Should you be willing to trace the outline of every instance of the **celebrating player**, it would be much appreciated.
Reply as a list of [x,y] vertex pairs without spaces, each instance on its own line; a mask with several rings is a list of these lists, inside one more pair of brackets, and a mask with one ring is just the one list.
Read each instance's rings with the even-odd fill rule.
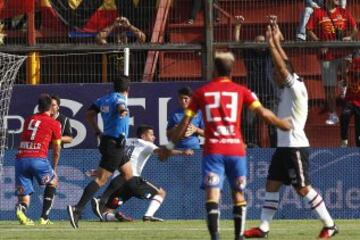
[[[105,205],[108,199],[114,191],[118,189],[124,182],[132,178],[132,172],[131,165],[125,155],[124,151],[126,138],[128,134],[129,122],[129,116],[127,104],[127,99],[129,87],[129,81],[128,77],[123,76],[119,79],[114,79],[114,92],[106,95],[98,99],[90,108],[87,112],[87,119],[92,128],[94,129],[97,136],[101,136],[101,139],[99,149],[102,157],[96,172],[96,176],[94,180],[88,184],[84,191],[80,200],[75,206],[68,206],[67,208],[70,219],[70,222],[73,228],[78,228],[78,222],[82,212],[88,202],[92,199],[94,195],[107,181],[114,171],[119,169],[121,173],[121,178],[117,178],[118,181],[112,181],[108,188],[104,193],[102,198]],[[97,113],[100,113],[104,123],[104,133],[102,134],[96,122]]]
[[[166,194],[165,190],[156,186],[150,182],[142,178],[141,175],[142,171],[152,154],[158,154],[162,150],[154,144],[155,138],[154,132],[152,127],[147,125],[140,125],[137,130],[137,138],[131,138],[127,139],[126,148],[126,153],[130,160],[132,167],[134,177],[123,186],[113,193],[106,205],[108,209],[101,214],[97,211],[99,202],[95,197],[92,201],[92,208],[94,212],[101,220],[110,221],[123,221],[127,219],[119,212],[114,214],[114,211],[119,205],[124,203],[128,200],[133,197],[150,200],[149,206],[143,217],[143,221],[161,222],[164,220],[153,216],[161,205],[164,200]],[[172,150],[172,155],[183,155],[188,156],[193,155],[193,151],[190,148],[189,150]]]
[[211,82],[196,90],[191,101],[189,108],[185,110],[185,115],[173,135],[172,139],[166,147],[169,150],[160,157],[165,158],[170,154],[170,150],[174,148],[175,144],[184,134],[188,125],[196,112],[200,109],[204,117],[205,125],[205,142],[203,154],[202,167],[203,182],[202,186],[206,191],[206,205],[208,229],[212,240],[219,239],[219,229],[218,225],[220,212],[219,207],[220,194],[223,184],[225,175],[227,176],[233,192],[233,201],[234,205],[233,209],[235,229],[235,240],[243,239],[243,233],[246,215],[246,201],[243,194],[246,184],[247,167],[246,154],[244,144],[240,130],[241,112],[244,105],[254,111],[263,119],[268,123],[277,126],[284,130],[290,130],[291,124],[285,119],[282,120],[276,117],[274,113],[262,106],[255,94],[245,87],[232,82],[231,78],[231,73],[235,59],[232,53],[228,52],[216,53],[215,60],[215,77]]
[[275,214],[279,204],[279,190],[283,184],[287,185],[291,184],[299,195],[308,203],[319,219],[323,222],[324,226],[318,237],[321,238],[329,238],[335,235],[338,231],[334,222],[327,210],[324,202],[320,194],[313,189],[310,184],[309,173],[309,163],[308,159],[309,153],[309,142],[304,131],[304,127],[307,119],[308,109],[308,94],[303,80],[294,72],[282,47],[280,42],[283,37],[277,25],[273,24],[267,28],[267,36],[269,48],[274,62],[277,83],[282,87],[278,112],[278,117],[291,116],[291,120],[293,124],[293,129],[288,132],[278,130],[278,135],[277,148],[272,158],[268,173],[265,198],[261,214],[261,223],[259,227],[248,230],[244,234],[246,238],[266,238],[270,229],[269,225]]
[[[61,130],[60,123],[50,117],[51,111],[51,99],[49,95],[41,95],[38,101],[38,107],[39,113],[32,115],[25,120],[24,127],[21,137],[20,145],[16,156],[15,167],[16,193],[18,197],[18,202],[16,206],[16,216],[20,223],[24,225],[34,225],[33,221],[24,214],[30,205],[30,195],[34,192],[33,183],[33,177],[37,180],[39,185],[45,185],[43,200],[43,208],[39,224],[53,224],[49,219],[49,215],[56,190],[57,184],[57,178],[56,171],[60,155],[61,143]],[[51,141],[53,148],[53,167],[48,160],[48,148]]]

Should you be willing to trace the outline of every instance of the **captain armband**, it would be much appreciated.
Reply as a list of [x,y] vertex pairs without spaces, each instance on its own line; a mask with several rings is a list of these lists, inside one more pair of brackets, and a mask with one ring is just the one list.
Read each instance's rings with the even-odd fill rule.
[[253,110],[257,108],[262,106],[262,103],[261,105],[260,101],[257,100],[255,101],[249,106],[250,110]]
[[190,109],[185,109],[184,112],[185,116],[190,117],[194,117],[196,114],[197,113],[193,111]]

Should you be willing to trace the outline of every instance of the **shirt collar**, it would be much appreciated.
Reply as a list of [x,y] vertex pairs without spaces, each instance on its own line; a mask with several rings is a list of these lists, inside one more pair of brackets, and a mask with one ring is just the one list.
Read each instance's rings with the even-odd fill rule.
[[55,119],[57,119],[59,117],[60,113],[61,112],[57,112],[53,117]]
[[220,83],[227,82],[232,82],[232,80],[228,77],[220,76],[222,77],[217,77],[212,80],[214,82],[222,82]]

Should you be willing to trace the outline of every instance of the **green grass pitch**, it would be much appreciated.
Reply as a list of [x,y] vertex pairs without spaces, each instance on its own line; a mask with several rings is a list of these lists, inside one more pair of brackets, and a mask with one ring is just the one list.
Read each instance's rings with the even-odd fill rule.
[[[88,221],[80,221],[80,229],[76,230],[72,229],[68,221],[56,221],[54,225],[47,225],[23,226],[14,221],[0,221],[0,239],[43,240],[53,239],[58,240],[76,239],[77,240],[108,240],[112,239],[131,240],[158,240],[162,239],[167,240],[178,240],[209,239],[204,220],[169,220],[162,223],[144,223],[141,221],[137,221],[130,223],[104,223]],[[302,240],[315,239],[321,228],[321,222],[314,220],[275,220],[272,224],[269,239],[274,240]],[[358,230],[360,225],[360,220],[337,220],[336,222],[341,232],[333,238],[336,240],[347,240],[360,239],[360,231]],[[221,223],[221,234],[222,240],[233,239],[233,230],[232,221],[224,220]],[[247,227],[257,226],[258,221],[247,221]]]

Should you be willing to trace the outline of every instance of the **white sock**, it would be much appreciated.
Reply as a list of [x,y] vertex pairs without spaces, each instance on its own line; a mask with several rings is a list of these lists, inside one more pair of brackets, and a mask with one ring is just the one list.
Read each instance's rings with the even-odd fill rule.
[[118,221],[116,218],[114,213],[110,212],[107,212],[102,215],[104,220],[107,222]]
[[272,220],[278,208],[279,202],[279,192],[266,192],[264,201],[261,213],[261,223],[259,227],[263,232],[268,232],[270,228],[270,223]]
[[315,212],[319,219],[323,222],[324,226],[329,227],[330,227],[334,226],[334,222],[326,208],[325,204],[320,194],[318,193],[313,189],[312,188],[304,198],[305,201],[310,205],[312,210]]
[[155,195],[151,200],[148,208],[145,214],[143,215],[146,216],[153,216],[157,210],[158,210],[161,205],[163,201],[163,198],[159,195]]

